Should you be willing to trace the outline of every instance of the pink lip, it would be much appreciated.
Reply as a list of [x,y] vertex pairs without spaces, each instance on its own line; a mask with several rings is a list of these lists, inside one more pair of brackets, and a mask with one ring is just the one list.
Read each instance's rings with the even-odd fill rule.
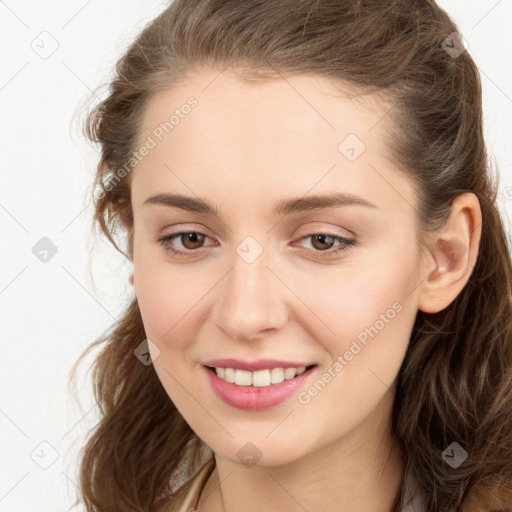
[[223,359],[218,359],[202,363],[206,366],[212,367],[229,368],[251,371],[251,372],[265,369],[282,368],[299,368],[303,366],[309,366],[315,363],[308,363],[296,362],[282,361],[271,359],[263,359],[251,362],[247,362],[231,358],[227,358]]
[[[246,386],[238,386],[233,383],[230,383],[218,377],[215,372],[210,369],[206,366],[203,366],[213,390],[225,403],[237,408],[247,410],[260,410],[269,408],[283,402],[298,391],[298,390],[309,377],[316,367],[310,368],[301,374],[289,380],[286,380],[281,383],[264,387]],[[226,367],[231,368],[234,366],[227,366],[217,365],[220,367]],[[265,366],[265,368],[271,368],[271,366]]]

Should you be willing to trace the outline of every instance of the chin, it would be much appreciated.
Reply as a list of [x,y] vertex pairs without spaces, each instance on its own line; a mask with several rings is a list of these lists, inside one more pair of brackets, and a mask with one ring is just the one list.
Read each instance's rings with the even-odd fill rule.
[[246,441],[238,443],[228,451],[225,448],[220,450],[213,450],[215,454],[216,458],[222,458],[227,459],[234,463],[243,465],[249,468],[256,467],[273,467],[284,466],[294,462],[306,455],[302,450],[298,453],[296,449],[297,443],[292,443],[288,446],[283,447],[282,440],[277,442],[280,448],[276,450],[276,443],[252,441]]

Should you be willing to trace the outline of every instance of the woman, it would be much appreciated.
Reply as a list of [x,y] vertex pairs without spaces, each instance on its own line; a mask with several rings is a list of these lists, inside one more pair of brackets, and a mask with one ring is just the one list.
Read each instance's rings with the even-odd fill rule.
[[88,115],[86,136],[102,145],[94,190],[95,219],[104,234],[133,264],[133,297],[120,321],[94,345],[105,343],[94,367],[95,392],[103,417],[85,447],[80,470],[81,495],[88,511],[231,511],[241,510],[405,511],[508,510],[512,502],[512,403],[511,264],[506,235],[496,204],[496,188],[489,175],[483,132],[480,77],[449,16],[432,1],[176,1],[144,29],[118,63],[109,96]]

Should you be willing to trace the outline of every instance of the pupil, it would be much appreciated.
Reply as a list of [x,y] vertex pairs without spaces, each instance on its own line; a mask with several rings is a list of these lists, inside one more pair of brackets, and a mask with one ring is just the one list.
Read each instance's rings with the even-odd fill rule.
[[186,234],[186,241],[185,246],[187,246],[187,244],[192,244],[191,248],[195,248],[197,244],[201,242],[200,238],[197,232],[191,232]]
[[[321,246],[326,244],[325,240],[326,238],[330,238],[330,235],[326,235],[320,234],[322,235],[316,235],[315,238],[320,241]],[[325,247],[320,247],[323,248],[325,249]]]

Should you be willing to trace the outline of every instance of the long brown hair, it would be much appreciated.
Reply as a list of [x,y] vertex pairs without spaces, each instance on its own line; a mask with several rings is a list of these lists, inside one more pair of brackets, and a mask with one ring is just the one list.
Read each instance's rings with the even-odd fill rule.
[[[87,137],[100,145],[101,153],[94,184],[95,225],[128,259],[132,259],[130,176],[125,167],[137,147],[141,116],[153,91],[171,86],[199,66],[234,67],[246,76],[271,79],[287,73],[312,73],[328,77],[361,91],[374,91],[390,102],[389,114],[395,130],[388,144],[397,167],[417,184],[420,209],[417,213],[421,234],[442,226],[454,198],[465,191],[475,193],[482,209],[482,236],[476,265],[466,286],[449,306],[435,315],[418,311],[406,356],[400,371],[392,421],[395,433],[407,453],[406,473],[415,477],[426,493],[428,511],[443,512],[471,503],[485,510],[503,508],[512,501],[512,270],[509,245],[496,203],[497,183],[492,176],[483,134],[481,85],[477,66],[456,37],[457,25],[431,0],[177,0],[145,27],[118,62],[108,96],[89,112],[84,128]],[[193,474],[204,446],[169,399],[152,366],[144,366],[133,354],[146,336],[135,297],[116,324],[84,351],[77,364],[92,347],[103,345],[93,367],[94,392],[102,417],[82,450],[80,470],[80,493],[88,512],[159,511],[179,502],[171,480],[184,468]],[[440,454],[455,441],[470,454],[461,466],[453,469]]]

